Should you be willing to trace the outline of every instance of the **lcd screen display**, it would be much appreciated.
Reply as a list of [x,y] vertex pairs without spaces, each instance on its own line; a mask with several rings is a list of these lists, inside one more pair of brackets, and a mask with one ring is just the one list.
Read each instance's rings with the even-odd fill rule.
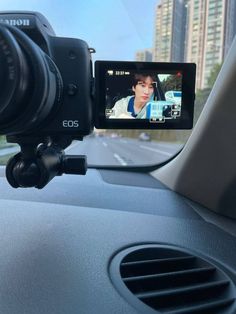
[[95,65],[96,97],[97,116],[96,127],[105,128],[128,128],[132,129],[136,128],[147,129],[187,129],[192,128],[193,120],[193,109],[195,94],[195,64],[177,63],[114,62],[113,61],[97,61]]

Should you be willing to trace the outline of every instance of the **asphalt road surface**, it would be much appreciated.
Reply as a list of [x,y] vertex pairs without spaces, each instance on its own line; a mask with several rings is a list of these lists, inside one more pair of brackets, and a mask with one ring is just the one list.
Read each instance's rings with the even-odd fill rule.
[[137,165],[144,165],[157,164],[167,160],[179,151],[183,145],[179,144],[166,143],[166,142],[141,141],[137,139],[124,138],[112,138],[104,136],[102,137],[86,137],[82,142],[78,141],[74,142],[66,149],[66,153],[70,155],[86,155],[88,164],[91,165],[114,165],[118,166]]

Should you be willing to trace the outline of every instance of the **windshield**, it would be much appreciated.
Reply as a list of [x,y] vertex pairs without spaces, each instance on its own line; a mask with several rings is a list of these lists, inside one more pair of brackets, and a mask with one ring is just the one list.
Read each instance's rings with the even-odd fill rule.
[[[53,28],[57,36],[82,39],[87,42],[88,46],[97,50],[92,55],[93,62],[100,60],[163,62],[192,62],[197,64],[196,81],[196,96],[194,114],[194,125],[198,119],[233,40],[236,30],[234,19],[236,8],[235,1],[217,0],[150,0],[143,2],[135,0],[89,0],[72,1],[56,0],[47,1],[41,0],[0,0],[0,11],[20,10],[25,11],[36,11],[41,13],[46,17]],[[88,164],[95,165],[136,166],[159,164],[169,159],[181,150],[192,130],[147,130],[95,129],[92,133],[85,137],[83,141],[75,141],[65,150],[70,154],[80,154],[87,155]],[[159,76],[161,83],[164,79],[166,85],[163,108],[169,110],[169,104],[174,104],[177,108],[181,108],[181,92],[179,87],[164,75]],[[4,164],[11,155],[19,150],[17,145],[6,143],[5,137],[1,135],[0,146],[0,163]],[[148,85],[150,95],[154,92],[150,78],[140,79],[137,89],[143,89]],[[158,117],[160,107],[155,106],[152,112]],[[130,114],[137,115],[133,106]],[[112,113],[112,109],[107,112],[108,116]]]

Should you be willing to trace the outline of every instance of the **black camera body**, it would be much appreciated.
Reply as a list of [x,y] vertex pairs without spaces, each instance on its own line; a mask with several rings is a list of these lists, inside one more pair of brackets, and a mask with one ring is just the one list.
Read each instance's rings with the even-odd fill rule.
[[43,15],[35,12],[25,12],[11,11],[0,13],[0,64],[1,68],[0,77],[1,88],[4,93],[0,95],[0,134],[23,136],[66,136],[80,139],[91,132],[93,125],[92,90],[93,86],[91,52],[86,42],[78,39],[56,37],[52,28]]

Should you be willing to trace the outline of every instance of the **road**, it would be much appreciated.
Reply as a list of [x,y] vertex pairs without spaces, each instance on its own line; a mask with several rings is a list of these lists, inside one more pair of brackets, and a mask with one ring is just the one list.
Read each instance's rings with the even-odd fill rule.
[[1,148],[0,151],[0,156],[3,156],[15,153],[18,153],[20,149],[19,146],[14,146],[12,147]]
[[[107,136],[101,137],[85,137],[83,141],[75,141],[66,149],[66,153],[72,155],[86,155],[88,164],[91,165],[114,165],[118,166],[137,165],[147,165],[160,163],[168,159],[180,150],[182,146],[181,144],[174,144],[165,142],[141,141],[137,139],[123,138],[111,138]],[[16,147],[6,148],[0,150],[0,156],[20,151],[18,145]]]
[[74,142],[66,149],[66,153],[72,155],[87,155],[88,164],[93,165],[120,165],[124,166],[129,165],[147,165],[160,163],[168,159],[180,150],[182,146],[181,144],[174,144],[163,142],[160,143],[156,142],[145,142],[134,139],[126,138],[110,138],[105,136],[103,137],[87,137],[81,142]]

